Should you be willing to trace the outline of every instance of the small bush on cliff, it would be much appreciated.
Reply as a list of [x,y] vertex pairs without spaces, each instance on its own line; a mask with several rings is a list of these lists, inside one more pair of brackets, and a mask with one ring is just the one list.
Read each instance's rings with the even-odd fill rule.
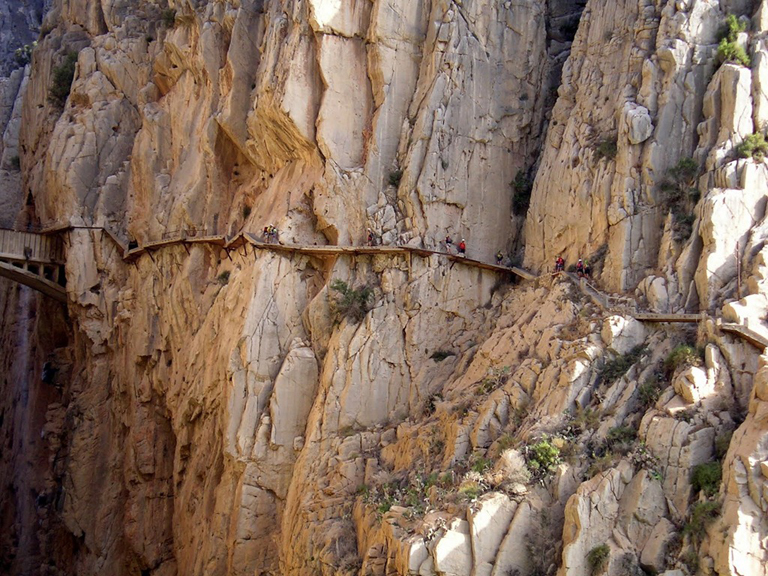
[[612,452],[624,455],[630,452],[634,445],[637,439],[637,431],[633,428],[629,426],[617,426],[608,431],[605,442],[606,448]]
[[544,437],[539,442],[524,447],[523,452],[528,467],[533,477],[540,479],[548,476],[561,461],[559,448],[548,438]]
[[702,492],[709,498],[713,497],[718,493],[722,475],[722,467],[721,463],[717,461],[713,461],[696,466],[693,470],[691,483],[695,493]]
[[750,66],[750,59],[743,47],[737,43],[738,35],[746,30],[747,23],[738,19],[735,15],[729,14],[726,19],[725,25],[719,45],[717,53],[719,62],[724,63],[728,62],[740,64],[744,66]]
[[607,562],[610,556],[610,547],[606,544],[601,544],[591,549],[587,555],[587,560],[590,570],[590,575],[595,576],[602,573],[607,566]]
[[175,26],[176,18],[176,10],[170,8],[164,10],[161,14],[161,20],[163,24],[166,28],[172,28]]
[[758,132],[746,137],[735,149],[736,153],[739,158],[752,158],[758,162],[762,162],[768,153],[768,143],[762,133]]
[[388,180],[389,184],[395,188],[399,187],[399,185],[403,175],[403,170],[396,170],[389,173]]
[[695,218],[693,214],[694,207],[700,196],[696,183],[696,178],[699,172],[699,165],[694,159],[685,157],[667,171],[667,175],[662,181],[660,187],[663,193],[662,201],[667,205],[673,216],[673,232],[676,240],[687,240],[690,236]]
[[717,435],[715,439],[715,453],[718,460],[721,460],[725,457],[730,446],[730,444],[733,434],[733,430],[726,429],[728,430],[724,430]]
[[614,138],[606,138],[600,141],[597,146],[595,152],[598,161],[604,158],[611,160],[615,159],[618,153],[617,138],[613,137]]
[[229,271],[224,271],[217,277],[217,281],[220,285],[224,286],[227,285],[230,279],[231,272]]
[[488,369],[486,377],[481,381],[478,387],[478,392],[483,395],[488,394],[504,384],[508,379],[510,372],[510,366],[505,366],[500,368],[492,367]]
[[370,309],[370,305],[373,295],[373,289],[367,285],[356,289],[351,288],[347,283],[339,279],[334,279],[329,286],[334,293],[331,300],[331,308],[338,321],[346,317],[351,320],[358,322],[362,320]]
[[649,376],[640,386],[638,390],[638,400],[643,410],[646,410],[656,403],[664,388],[664,376],[660,371],[656,371],[653,375]]
[[603,382],[609,385],[620,379],[628,371],[630,367],[638,361],[646,349],[643,345],[637,345],[628,352],[614,359],[607,361],[600,369],[599,374]]
[[78,52],[70,51],[67,54],[62,63],[54,67],[52,73],[52,85],[49,91],[49,101],[59,107],[63,107],[69,95],[74,77],[78,56]]
[[430,355],[430,359],[434,360],[436,362],[440,362],[451,356],[456,356],[456,353],[448,350],[443,350],[441,349],[434,352]]
[[664,371],[667,378],[671,378],[674,373],[680,368],[692,366],[700,366],[703,361],[703,355],[699,350],[688,344],[680,344],[671,351],[664,362]]
[[721,507],[718,502],[708,500],[694,505],[688,520],[683,529],[683,534],[690,536],[696,542],[701,542],[706,533],[707,527],[716,520],[720,512]]

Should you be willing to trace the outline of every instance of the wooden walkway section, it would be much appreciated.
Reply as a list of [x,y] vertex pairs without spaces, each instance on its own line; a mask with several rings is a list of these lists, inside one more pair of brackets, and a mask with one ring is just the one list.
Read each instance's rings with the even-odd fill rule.
[[756,347],[762,350],[768,347],[768,338],[740,324],[730,323],[723,323],[720,327],[723,332],[730,333],[747,341]]
[[[169,234],[161,240],[153,241],[140,246],[130,247],[121,242],[114,233],[102,227],[65,224],[47,227],[36,233],[0,229],[0,275],[39,291],[61,302],[67,302],[66,290],[63,285],[63,270],[66,259],[62,236],[75,230],[93,230],[106,234],[119,249],[124,261],[134,263],[143,255],[151,257],[154,252],[166,247],[182,245],[189,252],[189,245],[204,244],[221,248],[228,253],[250,245],[255,250],[266,250],[285,255],[302,254],[321,258],[345,255],[400,255],[408,257],[412,255],[428,258],[436,255],[466,266],[508,274],[513,274],[524,280],[535,280],[538,276],[518,267],[499,266],[449,253],[410,246],[368,246],[300,245],[264,242],[258,235],[244,232],[229,238],[223,235],[210,235],[204,230],[182,230]],[[657,323],[698,323],[707,318],[707,314],[668,314],[631,311],[631,315],[640,322]],[[611,309],[612,298],[572,272],[564,275],[598,306],[605,310]],[[742,325],[721,323],[721,330],[745,340],[760,349],[768,348],[768,338]]]
[[0,229],[0,276],[7,278],[18,283],[26,285],[47,295],[61,302],[66,302],[66,291],[63,285],[65,257],[62,239],[57,236],[47,236],[35,233]]
[[227,254],[249,244],[253,249],[266,250],[287,255],[300,254],[317,257],[332,257],[342,255],[400,255],[408,257],[415,255],[427,258],[437,254],[462,265],[507,274],[513,274],[525,280],[535,280],[537,276],[521,268],[500,266],[448,253],[408,246],[368,246],[300,245],[264,242],[257,235],[245,232],[228,239],[225,235],[210,235],[204,230],[180,230],[159,240],[148,242],[140,246],[129,246],[120,241],[115,234],[103,227],[60,224],[44,228],[37,232],[22,232],[10,230],[0,230],[0,263],[4,264],[0,270],[0,275],[29,286],[61,301],[66,303],[66,293],[63,284],[63,267],[65,263],[63,240],[64,235],[76,230],[93,230],[106,234],[119,249],[123,259],[132,264],[146,254],[151,258],[153,253],[166,247],[182,245],[189,252],[189,245],[202,244],[223,248]]
[[651,313],[635,313],[634,318],[643,322],[668,323],[697,323],[707,318],[706,314],[689,314],[685,313],[675,314]]

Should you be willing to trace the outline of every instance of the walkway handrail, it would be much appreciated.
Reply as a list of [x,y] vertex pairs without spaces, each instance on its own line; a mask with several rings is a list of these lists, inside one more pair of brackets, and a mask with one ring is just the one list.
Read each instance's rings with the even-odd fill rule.
[[[207,229],[183,229],[163,234],[163,239],[132,248],[125,245],[106,227],[62,224],[46,228],[40,227],[38,232],[13,230],[0,228],[0,260],[57,265],[62,265],[65,261],[60,240],[55,235],[79,229],[103,231],[119,247],[123,260],[131,262],[144,254],[171,245],[190,243],[209,243],[220,247],[229,252],[247,244],[259,249],[314,255],[364,254],[372,255],[391,254],[418,255],[427,257],[435,255],[473,267],[514,274],[526,280],[535,280],[537,276],[526,270],[514,266],[510,267],[495,265],[454,254],[410,246],[348,246],[330,245],[310,246],[263,242],[256,234],[244,232],[228,237],[221,235],[206,236]],[[66,302],[66,292],[62,287],[38,275],[30,275],[27,271],[7,263],[0,261],[0,275],[28,285],[62,302]],[[707,318],[706,312],[695,314],[670,314],[649,312],[627,311],[629,315],[642,322],[700,322]],[[768,348],[768,338],[740,324],[719,324],[722,330],[736,335],[762,349]],[[609,308],[611,296],[605,294],[582,278],[577,278],[571,273],[565,273],[566,277],[574,283],[603,309]]]

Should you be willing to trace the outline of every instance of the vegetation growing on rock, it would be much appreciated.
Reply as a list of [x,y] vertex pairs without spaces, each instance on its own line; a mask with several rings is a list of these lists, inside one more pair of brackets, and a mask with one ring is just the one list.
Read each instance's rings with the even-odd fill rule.
[[344,318],[357,322],[361,321],[370,309],[371,303],[373,296],[373,289],[366,285],[355,288],[350,287],[347,283],[339,279],[335,279],[330,283],[330,288],[333,293],[331,296],[331,307],[334,314],[339,321]]
[[723,37],[719,42],[717,54],[720,62],[729,62],[738,64],[749,67],[751,63],[750,59],[743,47],[738,42],[738,35],[746,30],[747,23],[739,19],[733,14],[729,14],[726,18],[725,27]]
[[66,53],[62,62],[53,68],[52,73],[52,84],[49,91],[49,96],[50,100],[55,106],[60,107],[64,106],[69,95],[74,77],[78,58],[78,52],[70,51]]
[[746,137],[741,143],[736,146],[736,153],[739,158],[752,158],[758,162],[762,162],[768,152],[768,144],[763,133],[761,132],[756,132]]

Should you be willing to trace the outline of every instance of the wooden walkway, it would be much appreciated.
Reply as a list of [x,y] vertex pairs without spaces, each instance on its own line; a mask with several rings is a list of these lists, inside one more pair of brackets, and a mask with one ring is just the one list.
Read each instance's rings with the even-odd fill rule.
[[76,230],[93,230],[106,234],[119,249],[123,260],[132,263],[147,254],[151,259],[154,252],[167,247],[183,245],[188,251],[190,245],[199,244],[220,247],[227,253],[249,245],[256,249],[291,255],[300,254],[317,257],[334,257],[342,255],[400,255],[408,257],[415,255],[427,258],[437,254],[462,265],[508,274],[513,274],[525,280],[535,280],[537,276],[521,268],[500,266],[448,253],[408,246],[366,246],[300,245],[264,242],[257,235],[245,232],[228,239],[225,235],[209,235],[203,230],[181,230],[162,239],[145,243],[140,246],[127,246],[107,229],[102,227],[63,224],[46,227],[37,232],[23,232],[0,229],[0,275],[29,286],[61,301],[66,303],[66,291],[63,285],[63,268],[65,261],[65,253],[63,247],[63,235]]
[[[344,255],[400,255],[408,257],[412,255],[428,258],[436,255],[466,266],[514,275],[526,280],[535,280],[538,276],[521,268],[500,266],[449,253],[408,246],[367,246],[301,245],[263,242],[258,235],[247,232],[228,238],[223,235],[208,235],[205,230],[181,230],[162,239],[134,247],[128,247],[107,229],[100,227],[62,225],[45,228],[38,233],[0,230],[0,275],[29,286],[61,302],[66,302],[66,291],[63,285],[63,267],[65,262],[62,235],[75,230],[95,230],[106,234],[119,249],[124,260],[133,263],[146,254],[151,258],[153,253],[166,247],[182,245],[188,251],[190,245],[201,244],[219,247],[228,253],[249,246],[256,250],[264,250],[287,255],[300,254],[322,258]],[[693,314],[670,314],[630,311],[630,315],[641,322],[656,323],[699,323],[708,317],[705,313]],[[567,272],[563,274],[604,311],[611,309],[611,300],[617,299],[602,292],[582,278]],[[761,349],[768,347],[768,339],[741,324],[719,324],[722,331],[735,335]]]
[[0,276],[28,286],[45,294],[61,302],[66,302],[66,291],[63,285],[65,257],[62,238],[54,236],[46,236],[41,234],[0,229]]
[[697,323],[707,318],[707,315],[702,313],[696,314],[683,313],[677,314],[649,313],[635,313],[634,318],[643,322],[668,323]]
[[768,338],[740,324],[728,323],[723,323],[720,327],[723,332],[727,332],[747,341],[759,349],[765,350],[768,346]]

